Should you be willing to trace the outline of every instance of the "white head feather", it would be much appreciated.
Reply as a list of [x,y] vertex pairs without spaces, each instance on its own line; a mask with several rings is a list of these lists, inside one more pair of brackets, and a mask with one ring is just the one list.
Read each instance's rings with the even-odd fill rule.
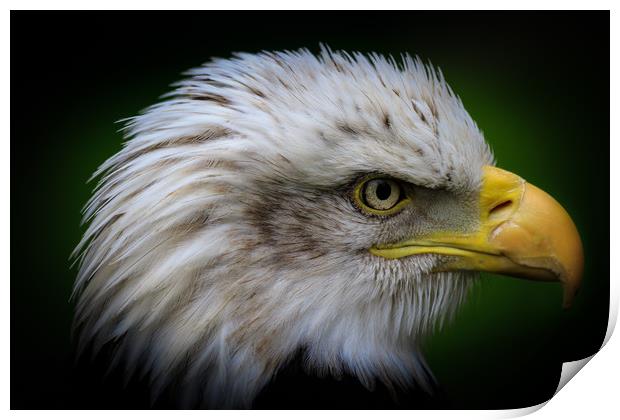
[[385,222],[363,216],[347,198],[347,186],[363,173],[385,173],[430,190],[475,191],[480,183],[480,168],[494,159],[477,127],[439,73],[406,55],[401,66],[377,54],[368,56],[323,50],[319,56],[304,51],[237,55],[232,59],[217,59],[189,72],[167,99],[128,121],[126,146],[101,166],[94,176],[103,176],[85,210],[85,219],[91,222],[77,250],[83,250],[75,292],[79,297],[75,317],[82,345],[94,343],[95,349],[114,341],[117,360],[126,364],[130,376],[134,368],[150,376],[155,394],[175,381],[189,402],[221,406],[246,406],[284,363],[298,351],[305,352],[308,368],[320,373],[350,373],[370,388],[376,379],[390,385],[424,385],[429,381],[418,348],[419,338],[452,313],[465,296],[473,276],[460,273],[430,274],[439,257],[427,255],[392,261],[372,256],[367,251],[377,237],[385,236]]

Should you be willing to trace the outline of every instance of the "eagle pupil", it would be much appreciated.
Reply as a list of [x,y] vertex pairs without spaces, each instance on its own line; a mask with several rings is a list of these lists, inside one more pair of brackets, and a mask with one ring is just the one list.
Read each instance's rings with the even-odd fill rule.
[[378,184],[376,191],[376,195],[379,200],[383,201],[388,199],[391,195],[391,188],[390,184],[384,181],[383,181]]

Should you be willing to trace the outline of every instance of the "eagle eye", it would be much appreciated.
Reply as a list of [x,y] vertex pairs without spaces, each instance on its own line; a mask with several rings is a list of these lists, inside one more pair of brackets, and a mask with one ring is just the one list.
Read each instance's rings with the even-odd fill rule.
[[363,191],[363,197],[365,204],[374,209],[379,210],[388,210],[398,203],[401,194],[399,185],[395,181],[384,179],[373,179],[365,184]]
[[354,198],[356,203],[363,211],[372,215],[390,215],[401,209],[409,200],[404,193],[404,187],[396,180],[383,177],[374,177],[362,180],[355,189]]

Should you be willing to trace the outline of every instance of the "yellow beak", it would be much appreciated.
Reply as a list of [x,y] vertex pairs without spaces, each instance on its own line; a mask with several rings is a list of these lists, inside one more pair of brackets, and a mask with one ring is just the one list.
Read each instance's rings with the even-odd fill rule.
[[484,170],[480,199],[479,229],[473,233],[442,232],[394,244],[373,246],[369,251],[375,255],[392,259],[418,254],[436,254],[452,256],[435,271],[471,270],[497,273],[535,280],[561,281],[564,288],[564,306],[569,307],[580,285],[584,261],[581,240],[573,221],[561,205],[546,193],[514,174],[495,167],[487,166]]

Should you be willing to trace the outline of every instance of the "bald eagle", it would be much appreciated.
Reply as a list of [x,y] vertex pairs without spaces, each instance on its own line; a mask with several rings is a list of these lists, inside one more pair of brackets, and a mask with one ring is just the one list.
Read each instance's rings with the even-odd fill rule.
[[517,175],[498,168],[487,142],[439,70],[405,54],[401,62],[376,54],[345,53],[324,48],[317,56],[306,50],[252,54],[240,53],[229,59],[215,59],[191,71],[162,102],[126,121],[127,143],[94,173],[100,180],[84,211],[84,221],[90,223],[77,249],[80,267],[74,293],[77,298],[75,324],[80,348],[96,352],[106,345],[113,345],[112,366],[123,366],[126,376],[142,375],[148,379],[153,396],[174,387],[180,406],[250,407],[257,394],[300,351],[305,370],[321,375],[351,375],[370,390],[377,382],[391,388],[414,387],[428,389],[433,382],[419,349],[420,338],[454,315],[481,270],[531,279],[561,281],[567,306],[580,284],[583,262],[581,241],[571,218],[555,200]]

